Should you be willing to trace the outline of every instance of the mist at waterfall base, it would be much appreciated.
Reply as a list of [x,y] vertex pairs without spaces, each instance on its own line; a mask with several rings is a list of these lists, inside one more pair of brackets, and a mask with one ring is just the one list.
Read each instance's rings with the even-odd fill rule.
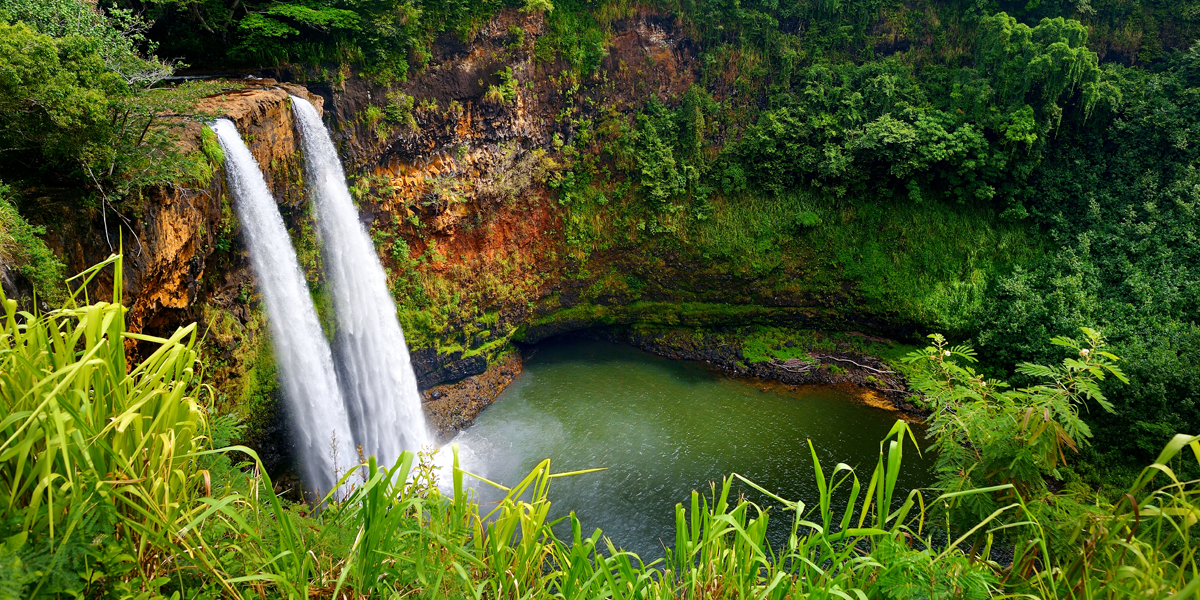
[[[818,502],[812,457],[806,440],[811,439],[826,475],[841,461],[855,468],[865,489],[876,463],[881,441],[897,419],[895,413],[862,404],[838,387],[802,387],[794,393],[779,385],[762,392],[762,385],[731,379],[696,364],[667,360],[630,347],[603,342],[571,340],[539,343],[520,377],[469,427],[450,442],[459,445],[462,468],[503,485],[514,486],[540,461],[549,457],[554,473],[606,466],[606,471],[555,479],[550,487],[551,517],[560,517],[574,509],[587,535],[598,527],[619,547],[638,553],[644,560],[663,556],[663,547],[674,545],[676,503],[688,507],[692,489],[708,495],[711,484],[735,471],[785,499],[802,501],[811,509]],[[932,457],[921,457],[908,441],[899,481],[903,492],[932,484]],[[774,507],[768,534],[776,549],[786,542],[793,516]],[[504,494],[478,481],[472,485],[480,502],[495,501]],[[765,496],[742,484],[734,488],[762,506],[773,504]],[[440,454],[450,455],[449,443]],[[448,469],[439,475],[448,481]]]
[[336,474],[344,474],[357,462],[348,415],[340,392],[330,348],[324,335],[302,270],[276,203],[266,184],[259,166],[231,121],[222,118],[211,125],[225,154],[226,179],[265,306],[278,370],[278,379],[287,402],[296,447],[307,484],[322,493],[331,490],[336,481]]
[[315,107],[306,100],[293,96],[292,101],[296,123],[302,139],[307,173],[322,250],[322,256],[336,317],[334,346],[340,378],[356,440],[366,455],[374,455],[384,464],[392,464],[404,450],[418,450],[430,442],[406,343],[387,284],[386,275],[351,197],[337,151]]

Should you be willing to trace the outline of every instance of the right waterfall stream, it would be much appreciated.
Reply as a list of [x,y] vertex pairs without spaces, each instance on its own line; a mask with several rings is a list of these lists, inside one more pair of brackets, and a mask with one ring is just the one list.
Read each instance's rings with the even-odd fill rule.
[[365,455],[373,455],[389,466],[405,450],[418,451],[430,441],[404,335],[397,317],[395,304],[388,289],[386,275],[351,197],[337,151],[315,107],[306,100],[293,96],[292,100],[297,126],[302,138],[307,172],[336,320],[334,352],[355,438]]

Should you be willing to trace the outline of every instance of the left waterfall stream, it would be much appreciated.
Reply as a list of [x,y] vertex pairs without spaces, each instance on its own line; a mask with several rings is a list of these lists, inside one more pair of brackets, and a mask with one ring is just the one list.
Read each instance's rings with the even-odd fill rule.
[[267,185],[260,167],[231,121],[221,118],[211,125],[225,153],[226,178],[264,303],[284,398],[288,408],[296,448],[308,493],[325,494],[336,485],[339,476],[345,474],[357,463],[354,442],[345,403],[339,385],[329,344],[323,333],[306,281],[276,202]]

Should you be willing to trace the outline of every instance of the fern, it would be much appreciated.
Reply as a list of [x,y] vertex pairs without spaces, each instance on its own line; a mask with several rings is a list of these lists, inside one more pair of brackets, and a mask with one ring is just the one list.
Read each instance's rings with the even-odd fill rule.
[[[935,439],[939,485],[946,492],[1007,484],[1027,498],[1047,493],[1046,477],[1061,478],[1060,468],[1092,438],[1092,431],[1079,412],[1091,402],[1108,411],[1113,410],[1098,386],[1109,375],[1127,381],[1115,364],[1120,358],[1104,350],[1105,342],[1100,332],[1085,328],[1083,342],[1067,337],[1052,338],[1052,344],[1072,350],[1076,356],[1065,357],[1060,365],[1019,364],[1016,371],[1043,382],[1015,390],[1005,382],[985,379],[970,366],[977,360],[975,351],[968,346],[950,346],[944,336],[931,334],[932,345],[908,355],[907,361],[922,366],[912,380],[934,410],[928,435]],[[998,495],[977,494],[961,501],[958,507],[960,519],[977,521],[985,518],[1010,499],[1011,491]]]

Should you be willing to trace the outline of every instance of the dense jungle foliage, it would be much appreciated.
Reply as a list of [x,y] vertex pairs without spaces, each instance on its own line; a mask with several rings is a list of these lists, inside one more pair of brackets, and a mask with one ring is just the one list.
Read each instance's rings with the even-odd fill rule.
[[[716,205],[742,203],[764,191],[786,205],[801,190],[816,198],[770,232],[784,238],[855,211],[896,211],[947,206],[986,210],[1004,221],[1028,227],[1024,244],[1038,250],[1020,263],[981,262],[977,272],[961,274],[967,299],[941,304],[914,297],[918,289],[861,278],[867,290],[892,286],[910,294],[907,308],[933,326],[973,340],[986,354],[989,373],[1024,380],[1013,368],[1021,357],[1047,358],[1053,350],[1044,340],[1096,323],[1127,359],[1134,386],[1111,388],[1115,411],[1087,414],[1099,434],[1084,470],[1127,478],[1173,432],[1195,430],[1197,349],[1197,147],[1190,137],[1196,126],[1200,51],[1194,46],[1197,9],[1186,3],[1100,5],[1031,3],[1023,7],[983,3],[912,6],[886,3],[736,4],[692,3],[674,8],[701,44],[702,85],[668,105],[651,102],[638,116],[614,162],[630,172],[662,233],[694,240],[688,220],[704,221]],[[1149,25],[1148,14],[1178,16],[1151,44],[1121,51],[1119,31]],[[909,257],[937,241],[905,239],[903,234],[887,242],[907,248]],[[589,181],[600,171],[581,160],[570,185]],[[902,50],[888,45],[895,34],[925,41]],[[875,267],[905,278],[902,258]]]

